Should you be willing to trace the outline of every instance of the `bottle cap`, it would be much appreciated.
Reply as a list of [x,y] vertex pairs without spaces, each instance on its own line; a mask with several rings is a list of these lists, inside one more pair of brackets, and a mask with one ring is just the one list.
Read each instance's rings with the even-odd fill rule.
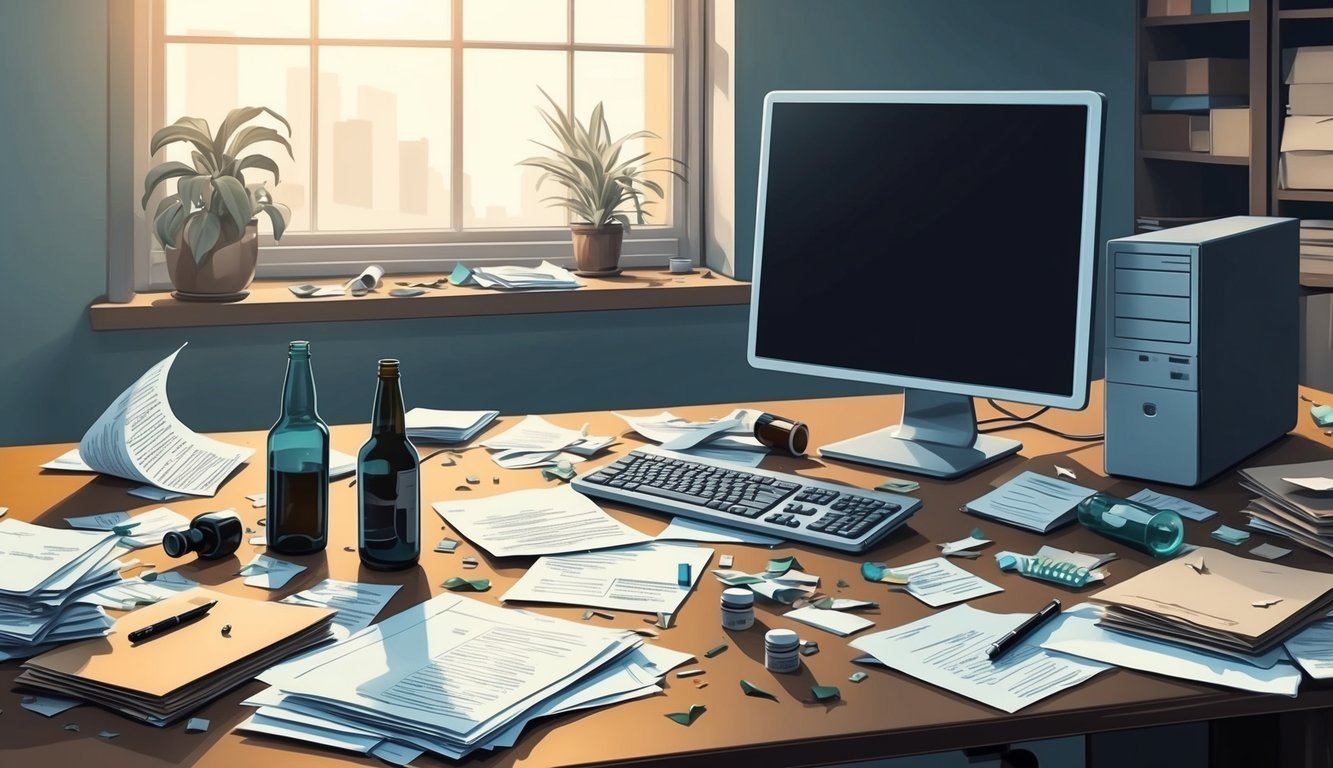
[[765,644],[776,649],[785,649],[789,647],[796,648],[799,644],[799,638],[795,631],[787,629],[774,629],[768,631],[765,635]]
[[165,552],[169,557],[176,558],[184,556],[190,549],[190,544],[189,540],[183,532],[175,531],[170,531],[163,535],[162,545]]
[[753,592],[747,589],[739,588],[728,588],[723,590],[722,595],[722,602],[740,607],[753,605],[754,601],[754,596]]

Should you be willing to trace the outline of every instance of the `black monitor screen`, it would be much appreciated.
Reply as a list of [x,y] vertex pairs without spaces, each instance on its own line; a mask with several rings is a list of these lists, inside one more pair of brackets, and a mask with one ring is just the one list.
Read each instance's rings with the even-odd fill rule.
[[765,196],[754,353],[762,358],[987,387],[1068,396],[1074,387],[1076,365],[1087,367],[1086,341],[1082,360],[1075,359],[1088,109],[1084,105],[776,102],[772,105]]

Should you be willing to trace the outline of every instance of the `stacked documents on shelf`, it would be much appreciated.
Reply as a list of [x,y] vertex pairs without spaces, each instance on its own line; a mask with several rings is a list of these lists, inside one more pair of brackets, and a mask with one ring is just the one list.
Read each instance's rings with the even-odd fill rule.
[[1300,221],[1299,248],[1300,256],[1329,260],[1333,260],[1333,220],[1313,219],[1303,219]]
[[243,703],[259,709],[238,727],[241,731],[282,736],[367,754],[428,752],[458,760],[476,750],[512,746],[527,723],[542,716],[615,703],[658,693],[662,676],[691,657],[656,646],[647,646],[632,632],[505,609],[460,596],[445,593],[361,631],[343,642],[304,657],[283,679],[265,676],[274,686]]
[[751,409],[735,409],[722,418],[700,421],[686,420],[667,411],[647,416],[636,416],[617,413],[635,432],[667,449],[693,457],[727,461],[757,467],[769,450],[753,436],[754,422],[761,412]]
[[0,520],[0,660],[27,657],[50,649],[61,643],[107,635],[113,622],[100,607],[80,602],[80,597],[120,581],[116,558],[119,536],[113,532],[52,529],[9,518]]
[[588,436],[587,425],[577,430],[557,426],[538,416],[529,415],[510,429],[485,441],[481,445],[492,451],[491,456],[496,463],[505,469],[530,468],[555,465],[560,461],[579,462],[611,445],[615,440],[614,436]]
[[[240,598],[197,587],[118,619],[117,630],[103,640],[81,643],[54,650],[25,662],[16,682],[26,687],[87,700],[150,724],[161,726],[179,720],[198,707],[250,679],[287,656],[329,639],[332,609]],[[177,615],[210,601],[217,603],[202,617],[138,643],[128,640],[131,632]],[[225,624],[233,628],[224,633]]]
[[1242,487],[1260,495],[1246,506],[1250,527],[1289,539],[1328,556],[1333,556],[1333,459],[1313,462],[1242,469],[1239,474]]
[[493,421],[498,415],[498,411],[460,411],[438,410],[417,407],[406,412],[405,417],[407,436],[414,441],[445,443],[460,443],[469,441]]
[[1099,626],[1119,632],[1193,648],[1254,663],[1254,657],[1262,656],[1308,625],[1323,618],[1333,606],[1333,575],[1289,567],[1266,561],[1245,558],[1216,549],[1200,548],[1105,589],[1089,598],[1102,608]]
[[506,290],[565,290],[583,287],[583,283],[578,280],[567,270],[544,260],[538,267],[502,266],[469,268],[460,262],[456,265],[449,279],[454,285],[467,285],[474,284],[484,288],[494,288]]

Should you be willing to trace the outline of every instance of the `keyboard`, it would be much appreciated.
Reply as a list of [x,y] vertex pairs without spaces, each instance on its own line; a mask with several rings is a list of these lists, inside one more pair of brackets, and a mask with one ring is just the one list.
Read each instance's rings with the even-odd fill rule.
[[865,551],[899,527],[922,505],[919,500],[896,494],[873,491],[767,470],[688,457],[651,447],[639,448],[610,464],[576,477],[571,484],[585,495],[625,503],[775,537],[853,553]]

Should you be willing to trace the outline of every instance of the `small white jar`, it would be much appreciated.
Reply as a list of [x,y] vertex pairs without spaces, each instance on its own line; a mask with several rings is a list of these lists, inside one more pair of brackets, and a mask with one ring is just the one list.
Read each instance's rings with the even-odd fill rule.
[[800,668],[799,639],[795,631],[787,629],[774,629],[767,632],[765,636],[765,666],[769,671],[778,672],[793,672]]
[[741,588],[727,588],[722,592],[720,605],[721,609],[721,624],[723,629],[732,630],[745,630],[751,628],[754,623],[754,596],[752,590]]

